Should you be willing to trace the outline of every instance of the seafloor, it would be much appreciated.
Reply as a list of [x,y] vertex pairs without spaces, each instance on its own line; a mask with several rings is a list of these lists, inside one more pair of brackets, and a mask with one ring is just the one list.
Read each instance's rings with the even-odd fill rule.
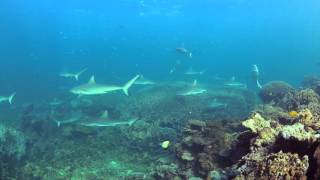
[[[207,86],[207,93],[190,96],[180,96],[176,94],[186,85],[170,83],[159,83],[146,88],[133,87],[128,97],[120,93],[116,93],[91,97],[77,97],[65,94],[56,97],[59,101],[51,102],[47,101],[25,104],[19,112],[19,119],[15,126],[0,124],[0,139],[1,179],[17,179],[54,180],[70,179],[74,180],[151,179],[177,180],[188,179],[192,180],[203,179],[207,180],[232,179],[320,179],[320,77],[306,77],[302,83],[302,88],[294,88],[285,82],[277,81],[270,82],[257,92],[251,91],[246,88],[215,86]],[[131,126],[107,127],[86,127],[76,122],[65,123],[58,126],[56,122],[60,119],[69,119],[76,115],[82,120],[97,119],[107,110],[111,119],[128,119],[134,117],[139,119]],[[160,147],[163,141],[171,141],[168,148]]]

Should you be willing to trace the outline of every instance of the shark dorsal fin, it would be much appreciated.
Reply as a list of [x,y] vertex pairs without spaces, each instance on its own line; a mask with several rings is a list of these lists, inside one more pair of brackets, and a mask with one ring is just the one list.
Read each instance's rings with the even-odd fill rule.
[[196,87],[197,86],[197,82],[196,78],[193,82],[192,87]]
[[96,84],[95,79],[94,75],[93,77],[92,75],[88,83],[89,84]]
[[102,114],[100,118],[103,119],[107,119],[109,116],[108,110],[105,110]]

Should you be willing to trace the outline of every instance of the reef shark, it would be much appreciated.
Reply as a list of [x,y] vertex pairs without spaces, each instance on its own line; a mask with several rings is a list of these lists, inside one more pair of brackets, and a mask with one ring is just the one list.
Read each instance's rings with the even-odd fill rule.
[[219,101],[215,98],[208,106],[208,108],[212,108],[213,109],[222,107],[220,108],[226,108],[227,106],[227,104]]
[[79,80],[79,76],[86,71],[87,71],[87,68],[84,69],[79,72],[75,73],[64,72],[66,73],[60,73],[61,78],[62,77],[69,78],[73,78],[78,81]]
[[121,90],[125,93],[124,94],[128,96],[128,91],[129,89],[135,82],[140,76],[141,75],[136,75],[134,78],[129,81],[123,86],[110,85],[98,84],[96,83],[95,78],[93,75],[88,82],[88,83],[80,85],[71,89],[70,92],[74,94],[81,95],[96,95],[109,93],[115,91]]
[[12,105],[12,101],[16,94],[17,93],[13,93],[9,96],[0,96],[0,103],[3,102],[8,101],[10,105],[11,103]]
[[140,78],[136,80],[134,84],[139,85],[153,85],[156,83],[152,81],[147,79],[142,76],[140,76]]
[[87,122],[81,123],[79,124],[83,126],[94,127],[108,127],[125,126],[132,126],[132,124],[134,124],[137,120],[137,118],[132,118],[134,119],[130,119],[126,121],[118,120],[120,121],[116,120],[118,121],[113,120],[107,121],[103,121]]
[[64,124],[68,124],[73,123],[79,121],[80,121],[80,117],[71,117],[71,118],[63,120],[60,121],[56,120],[55,121],[58,127],[59,127]]
[[183,74],[188,75],[202,75],[206,72],[204,71],[195,71],[191,68]]
[[191,52],[183,46],[185,45],[183,43],[181,47],[177,47],[176,50],[176,52],[187,55],[189,58],[192,58],[192,52]]
[[191,86],[192,87],[190,87],[187,89],[183,91],[182,91],[176,95],[183,96],[189,96],[202,94],[207,92],[207,90],[203,88],[200,88],[198,85],[198,81],[196,80],[194,80]]
[[247,85],[239,82],[228,82],[230,83],[225,83],[224,86],[226,87],[235,88],[246,89],[247,87]]
[[178,94],[178,95],[183,96],[200,95],[198,94],[202,94],[207,92],[207,91],[206,89],[198,88],[194,88],[190,89],[186,91],[179,93]]
[[125,126],[132,126],[137,120],[137,118],[133,118],[126,121],[122,120],[114,120],[110,119],[108,115],[108,111],[106,111],[100,116],[97,121],[92,121],[79,123],[80,125],[90,127],[108,127]]

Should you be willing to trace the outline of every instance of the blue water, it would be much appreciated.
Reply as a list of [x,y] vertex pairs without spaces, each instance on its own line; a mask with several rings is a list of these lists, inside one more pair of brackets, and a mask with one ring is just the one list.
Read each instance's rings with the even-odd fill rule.
[[[251,82],[251,65],[256,64],[260,67],[262,83],[274,80],[283,80],[297,86],[305,74],[317,74],[319,70],[315,63],[320,60],[320,2],[315,0],[304,1],[298,0],[262,0],[258,1],[240,0],[203,0],[199,1],[191,0],[113,0],[109,1],[97,0],[86,1],[82,0],[57,1],[41,0],[1,0],[0,5],[0,57],[1,63],[0,80],[1,86],[0,93],[5,95],[17,91],[17,103],[21,104],[29,101],[53,98],[60,91],[66,90],[76,84],[57,75],[63,70],[77,71],[82,68],[86,67],[90,70],[81,79],[84,83],[92,73],[97,76],[97,81],[106,82],[122,83],[135,74],[139,73],[156,80],[167,80],[174,76],[169,74],[170,69],[179,62],[178,68],[181,73],[191,67],[195,69],[205,69],[207,77],[217,75],[227,78],[234,76],[239,80],[247,83]],[[193,53],[192,60],[175,52],[175,48],[183,45]]]

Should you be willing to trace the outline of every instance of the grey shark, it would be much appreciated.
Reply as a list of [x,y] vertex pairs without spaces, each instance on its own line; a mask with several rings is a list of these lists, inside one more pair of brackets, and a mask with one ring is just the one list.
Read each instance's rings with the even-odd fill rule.
[[6,101],[10,103],[8,104],[12,104],[12,102],[16,94],[17,93],[13,93],[9,96],[0,96],[0,103],[5,102]]
[[213,108],[211,109],[220,108],[226,108],[227,106],[227,104],[219,101],[216,99],[214,99],[208,106],[208,108]]
[[224,86],[226,87],[235,88],[246,89],[247,87],[247,85],[239,82],[228,82],[230,83],[225,83]]
[[80,125],[90,127],[109,127],[126,126],[131,126],[138,120],[135,118],[131,119],[127,120],[129,121],[122,121],[108,120],[108,121],[106,120],[102,121],[104,120],[99,121],[89,122],[79,123]]
[[81,74],[83,74],[86,70],[87,72],[87,68],[84,69],[79,72],[75,73],[70,73],[68,72],[60,73],[61,78],[62,77],[69,78],[73,78],[78,81]]
[[142,76],[140,76],[140,78],[136,80],[134,84],[139,85],[153,85],[156,83],[152,81],[147,79]]
[[97,84],[94,76],[91,77],[88,83],[80,85],[71,89],[70,92],[74,94],[81,95],[95,95],[104,94],[116,91],[122,90],[124,93],[124,94],[128,96],[128,91],[129,89],[135,82],[140,76],[141,75],[137,75],[129,81],[124,85],[123,86],[111,85]]
[[202,94],[207,92],[207,91],[206,89],[198,88],[192,88],[188,90],[177,94],[177,95],[184,96],[189,96]]
[[64,124],[68,124],[73,123],[79,121],[80,121],[80,117],[71,117],[71,118],[59,121],[57,120],[54,121],[56,122],[58,127],[59,127]]
[[188,75],[203,75],[205,71],[195,71],[191,68],[183,74]]

